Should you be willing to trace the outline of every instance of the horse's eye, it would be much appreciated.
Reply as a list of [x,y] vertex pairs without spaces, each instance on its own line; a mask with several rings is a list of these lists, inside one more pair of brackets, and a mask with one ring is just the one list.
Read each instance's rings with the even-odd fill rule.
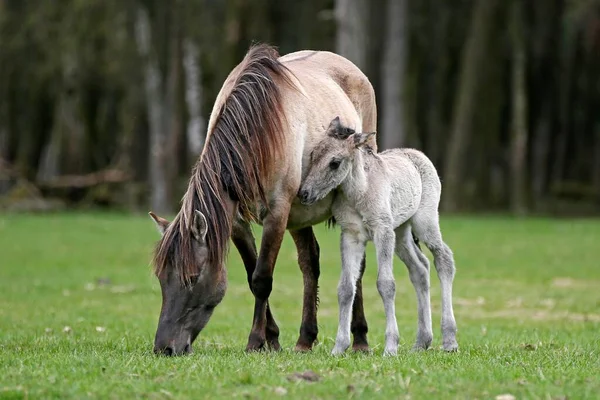
[[335,170],[340,166],[340,160],[335,160],[334,158],[329,164],[330,169]]

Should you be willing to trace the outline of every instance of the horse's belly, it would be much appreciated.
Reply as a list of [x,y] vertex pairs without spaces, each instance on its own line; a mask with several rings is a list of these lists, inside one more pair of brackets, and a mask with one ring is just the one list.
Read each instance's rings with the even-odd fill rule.
[[331,217],[331,208],[333,201],[334,194],[332,192],[323,199],[310,206],[306,206],[301,204],[298,199],[295,199],[291,207],[287,225],[287,229],[295,230],[318,224],[326,220]]

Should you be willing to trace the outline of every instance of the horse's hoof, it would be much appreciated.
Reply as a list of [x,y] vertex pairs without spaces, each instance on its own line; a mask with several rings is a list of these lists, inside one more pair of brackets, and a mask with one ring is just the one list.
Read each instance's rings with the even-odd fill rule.
[[246,347],[246,351],[249,352],[263,351],[265,349],[266,341],[265,339],[257,335],[251,333]]
[[270,340],[272,341],[268,341],[268,346],[271,351],[273,351],[277,352],[281,351],[281,347],[278,341],[279,340]]
[[352,350],[355,352],[366,353],[370,353],[370,348],[368,344],[369,343],[355,343],[354,345],[353,343]]

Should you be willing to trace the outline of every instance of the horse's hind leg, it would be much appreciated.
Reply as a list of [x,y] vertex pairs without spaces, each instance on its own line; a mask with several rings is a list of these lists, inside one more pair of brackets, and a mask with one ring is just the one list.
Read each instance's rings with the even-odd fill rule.
[[[242,220],[238,220],[233,223],[232,240],[238,251],[241,257],[245,267],[250,288],[252,290],[251,282],[253,273],[256,266],[257,258],[255,239],[251,229],[250,224]],[[278,340],[279,336],[279,329],[271,312],[269,304],[267,304],[266,315],[267,322],[266,327],[266,336],[267,344],[274,350],[280,350],[280,345]]]
[[431,316],[429,263],[427,259],[413,240],[410,227],[405,224],[396,230],[396,253],[406,266],[408,270],[410,279],[416,292],[418,309],[418,328],[416,340],[413,349],[417,350],[422,349],[426,349],[430,346],[433,337]]
[[413,229],[420,240],[424,242],[433,255],[436,269],[440,281],[442,302],[442,313],[441,322],[443,349],[447,351],[454,351],[458,349],[458,344],[456,340],[457,327],[453,311],[452,296],[453,281],[455,274],[455,264],[452,251],[443,241],[439,225],[439,220],[437,212],[428,212],[419,211],[413,218]]
[[352,317],[351,330],[354,339],[352,347],[354,351],[367,352],[369,349],[367,338],[368,327],[364,312],[362,288],[362,280],[366,265],[366,254],[363,254],[359,276],[356,285],[356,291],[352,308]]
[[303,275],[304,287],[302,316],[302,320],[298,340],[295,349],[297,351],[306,351],[311,350],[317,338],[318,332],[317,317],[318,295],[318,280],[320,273],[319,255],[320,251],[318,243],[314,235],[312,227],[308,227],[302,229],[290,232],[296,246],[298,255],[298,262]]

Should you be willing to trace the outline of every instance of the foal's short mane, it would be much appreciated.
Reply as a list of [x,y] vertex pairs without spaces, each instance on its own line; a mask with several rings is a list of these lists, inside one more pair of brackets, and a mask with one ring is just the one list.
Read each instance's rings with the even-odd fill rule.
[[226,255],[234,216],[224,207],[228,197],[236,202],[240,213],[246,221],[254,218],[253,211],[258,200],[266,204],[264,183],[271,177],[275,163],[282,151],[286,121],[282,104],[282,86],[294,87],[287,68],[277,60],[279,56],[275,49],[266,45],[257,45],[250,48],[244,59],[222,86],[231,88],[217,113],[216,120],[207,136],[206,144],[201,157],[194,166],[187,190],[182,199],[181,209],[157,245],[154,256],[155,273],[159,276],[169,264],[176,269],[183,284],[188,283],[192,277],[200,273],[200,267],[196,260],[191,227],[194,221],[194,210],[198,210],[205,215],[208,225],[206,240],[209,266],[220,269]]

